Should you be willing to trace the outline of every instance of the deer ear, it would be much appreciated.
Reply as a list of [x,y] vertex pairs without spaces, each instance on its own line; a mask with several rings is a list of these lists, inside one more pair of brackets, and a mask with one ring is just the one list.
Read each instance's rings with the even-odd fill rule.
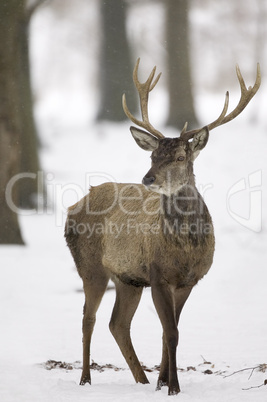
[[194,135],[193,140],[190,144],[190,147],[193,152],[195,154],[195,158],[199,153],[201,149],[202,150],[206,145],[208,141],[209,135],[209,131],[207,126],[205,126],[198,132]]
[[131,132],[133,137],[138,145],[143,149],[149,151],[153,151],[158,148],[159,140],[148,132],[142,130],[132,126],[131,125],[130,130]]

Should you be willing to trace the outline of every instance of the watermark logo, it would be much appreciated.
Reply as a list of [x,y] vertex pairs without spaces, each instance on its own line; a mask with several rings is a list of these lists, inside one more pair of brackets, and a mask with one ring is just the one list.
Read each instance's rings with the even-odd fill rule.
[[[20,215],[31,215],[40,214],[55,215],[55,226],[64,226],[68,206],[72,205],[71,214],[78,213],[80,208],[85,208],[86,215],[105,215],[117,208],[128,218],[135,217],[141,214],[149,219],[160,215],[163,209],[170,215],[174,213],[189,217],[198,214],[202,215],[206,209],[204,201],[207,192],[213,190],[213,184],[198,186],[198,190],[193,186],[188,185],[183,187],[185,191],[171,197],[165,197],[164,208],[159,194],[152,191],[145,190],[140,184],[118,184],[114,178],[107,174],[98,172],[86,172],[85,177],[85,186],[80,186],[74,183],[60,183],[56,182],[54,174],[41,172],[33,173],[20,173],[11,178],[6,187],[6,201],[12,211]],[[260,232],[262,228],[262,171],[258,170],[239,180],[231,186],[226,195],[226,207],[229,214],[234,220],[244,227],[255,232]],[[37,181],[36,208],[28,210],[22,209],[16,205],[13,196],[16,183],[24,179]],[[104,202],[98,202],[97,206],[91,206],[87,199],[86,203],[79,202],[86,194],[85,189],[102,183],[109,182],[109,187],[104,196]],[[242,205],[237,204],[241,192],[246,202],[242,199]],[[86,230],[90,232],[92,228],[84,228],[80,226],[79,231]],[[116,234],[120,233],[121,229],[112,227]],[[94,228],[93,231],[100,230],[103,228]],[[47,195],[47,200],[44,204],[45,194]],[[198,198],[200,193],[202,197]]]
[[[262,228],[262,192],[261,188],[262,182],[262,172],[263,171],[259,170],[250,174],[249,173],[247,180],[243,178],[234,184],[229,190],[227,194],[227,200],[226,202],[228,214],[237,222],[248,229],[256,232],[260,232]],[[238,193],[247,191],[249,199],[248,210],[246,216],[242,216],[233,210],[231,205],[231,201]]]
[[160,233],[164,233],[164,235],[190,236],[194,236],[198,235],[205,236],[213,233],[213,225],[198,217],[195,221],[189,222],[177,218],[170,222],[166,218],[161,222],[146,221],[141,221],[137,219],[129,218],[125,219],[123,222],[113,221],[105,217],[105,218],[100,221],[90,222],[90,220],[81,222],[69,217],[66,223],[66,234],[76,235],[85,235],[88,240],[93,236],[110,236],[116,240],[121,236],[122,238],[129,235],[138,236],[142,235],[145,236],[159,235]]

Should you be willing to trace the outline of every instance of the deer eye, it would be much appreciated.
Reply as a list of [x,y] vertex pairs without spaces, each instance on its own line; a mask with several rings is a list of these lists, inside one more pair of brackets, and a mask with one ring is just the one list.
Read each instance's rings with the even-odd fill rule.
[[179,161],[184,161],[185,157],[184,159],[184,156],[180,156],[176,159]]

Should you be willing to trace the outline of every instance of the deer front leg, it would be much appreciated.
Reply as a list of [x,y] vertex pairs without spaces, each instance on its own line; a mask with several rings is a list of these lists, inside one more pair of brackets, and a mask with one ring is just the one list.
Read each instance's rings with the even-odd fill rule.
[[162,285],[152,286],[152,295],[155,306],[163,328],[166,348],[163,345],[163,354],[162,365],[157,385],[157,389],[159,389],[164,385],[169,385],[168,395],[173,395],[179,393],[180,389],[177,375],[176,352],[178,341],[178,332],[175,321],[173,304],[169,289]]
[[167,283],[162,277],[161,271],[157,265],[153,264],[151,268],[151,283],[152,297],[163,328],[163,350],[161,367],[157,387],[157,389],[161,389],[162,385],[169,385],[168,395],[174,395],[180,392],[180,388],[177,374],[176,353],[179,333],[178,332],[177,326],[183,306],[190,293],[191,289],[183,289],[173,290],[170,284]]
[[[162,276],[160,270],[155,263],[151,269],[151,288],[153,301],[162,325],[164,334],[164,338],[166,345],[165,353],[163,345],[163,363],[164,367],[161,368],[161,372],[158,380],[157,389],[160,389],[167,381],[169,387],[168,394],[171,395],[178,394],[180,390],[177,374],[176,357],[176,352],[178,341],[178,332],[176,324],[173,296],[169,284],[162,279]],[[166,366],[168,362],[168,370]],[[167,351],[168,356],[165,355]]]
[[130,328],[132,319],[140,300],[142,293],[142,287],[136,287],[128,285],[116,280],[116,299],[110,322],[110,329],[136,381],[145,384],[149,382],[143,370],[137,357],[130,338]]
[[[164,332],[163,331],[162,348],[162,358],[160,368],[159,378],[158,379],[157,390],[160,390],[162,386],[168,385],[169,381],[169,361],[168,350],[165,338]],[[192,288],[183,288],[181,289],[176,289],[173,293],[173,297],[175,310],[176,322],[176,326],[178,326],[180,315],[184,305],[188,297],[191,292]],[[179,330],[178,333],[179,335]]]
[[166,344],[164,332],[163,331],[162,342],[162,357],[160,366],[160,370],[157,385],[156,390],[160,390],[162,387],[163,386],[167,386],[169,383],[169,360],[167,344]]

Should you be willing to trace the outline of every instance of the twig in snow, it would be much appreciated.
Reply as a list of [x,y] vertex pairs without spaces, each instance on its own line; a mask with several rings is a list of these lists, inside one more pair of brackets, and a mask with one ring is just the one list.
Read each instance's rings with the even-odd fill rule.
[[201,355],[200,355],[203,360],[203,364],[210,364],[212,363],[208,361]]
[[250,379],[255,369],[259,369],[259,371],[265,372],[267,368],[267,365],[265,364],[260,364],[254,367],[246,368],[238,370],[230,374],[224,376],[223,378],[229,377],[238,373],[241,372],[249,370],[251,370],[251,372],[248,379]]
[[247,388],[242,388],[242,390],[248,390],[263,387],[261,386],[267,385],[267,379],[265,379],[263,384],[262,384],[258,386],[254,386]]

